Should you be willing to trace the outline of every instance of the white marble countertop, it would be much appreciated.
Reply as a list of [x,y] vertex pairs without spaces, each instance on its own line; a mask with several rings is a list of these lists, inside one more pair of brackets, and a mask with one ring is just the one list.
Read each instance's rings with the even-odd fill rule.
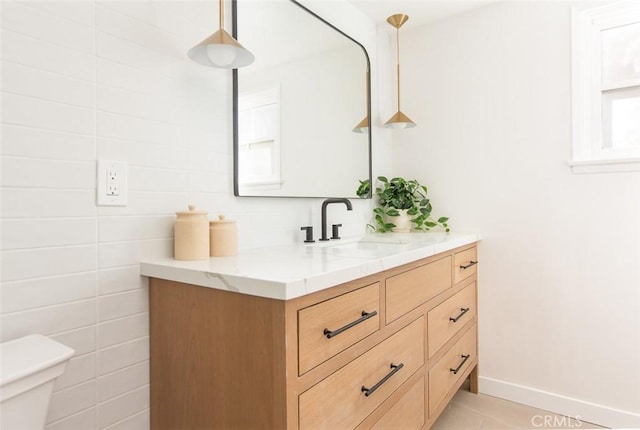
[[429,233],[406,233],[372,234],[361,237],[311,244],[301,244],[245,250],[232,257],[214,257],[206,260],[192,261],[180,261],[169,258],[160,260],[140,262],[140,275],[247,294],[283,300],[292,299],[443,252],[478,241],[479,235],[471,233]]

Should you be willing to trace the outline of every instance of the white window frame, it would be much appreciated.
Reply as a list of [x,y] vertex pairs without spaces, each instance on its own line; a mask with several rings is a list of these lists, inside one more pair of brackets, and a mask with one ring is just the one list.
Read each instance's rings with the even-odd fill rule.
[[603,148],[602,119],[602,92],[609,89],[640,85],[640,79],[622,82],[614,87],[606,88],[602,85],[602,62],[600,32],[605,29],[640,21],[640,0],[625,0],[598,7],[586,9],[582,6],[574,6],[572,20],[572,94],[573,150],[572,159],[569,163],[574,173],[590,173],[640,171],[640,149],[618,150],[614,151]]
[[[281,155],[280,128],[279,125],[273,138],[273,157],[274,174],[269,178],[258,180],[240,180],[239,186],[241,190],[259,191],[264,190],[277,190],[282,188],[283,184],[281,168]],[[239,101],[241,108],[250,109],[255,108],[274,103],[278,106],[278,115],[277,122],[280,123],[280,86],[268,89],[254,92],[248,94],[239,96]],[[259,142],[244,142],[238,141],[239,149],[243,146],[247,146],[253,143],[261,143]]]

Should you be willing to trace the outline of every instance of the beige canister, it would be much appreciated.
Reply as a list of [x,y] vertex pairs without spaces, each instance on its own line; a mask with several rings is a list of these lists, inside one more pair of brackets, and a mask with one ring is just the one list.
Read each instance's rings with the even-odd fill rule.
[[174,225],[174,257],[178,260],[197,260],[209,258],[209,238],[208,229],[209,225],[207,212],[196,210],[194,205],[189,205],[189,211],[184,211],[176,212],[177,218]]
[[238,251],[237,238],[237,231],[236,222],[233,220],[228,220],[225,216],[220,215],[218,220],[213,220],[209,222],[209,230],[210,256],[215,257],[237,255]]

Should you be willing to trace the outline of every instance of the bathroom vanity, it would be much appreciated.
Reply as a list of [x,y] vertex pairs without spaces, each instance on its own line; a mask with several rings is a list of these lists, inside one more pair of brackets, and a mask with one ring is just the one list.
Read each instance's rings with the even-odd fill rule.
[[238,256],[190,262],[170,260],[141,263],[141,273],[150,277],[151,359],[151,429],[337,429],[430,428],[466,378],[470,377],[470,390],[477,393],[477,235],[429,233],[367,236],[359,240],[331,242],[327,245],[303,245],[247,251]]

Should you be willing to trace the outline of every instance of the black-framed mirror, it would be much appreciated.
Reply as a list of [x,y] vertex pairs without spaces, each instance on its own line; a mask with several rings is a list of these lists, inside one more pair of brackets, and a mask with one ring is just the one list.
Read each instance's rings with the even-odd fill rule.
[[233,35],[257,57],[253,65],[233,71],[234,195],[240,196],[283,197],[355,197],[360,180],[372,180],[370,124],[363,132],[353,131],[362,120],[371,118],[370,61],[364,46],[295,0],[232,0]]

